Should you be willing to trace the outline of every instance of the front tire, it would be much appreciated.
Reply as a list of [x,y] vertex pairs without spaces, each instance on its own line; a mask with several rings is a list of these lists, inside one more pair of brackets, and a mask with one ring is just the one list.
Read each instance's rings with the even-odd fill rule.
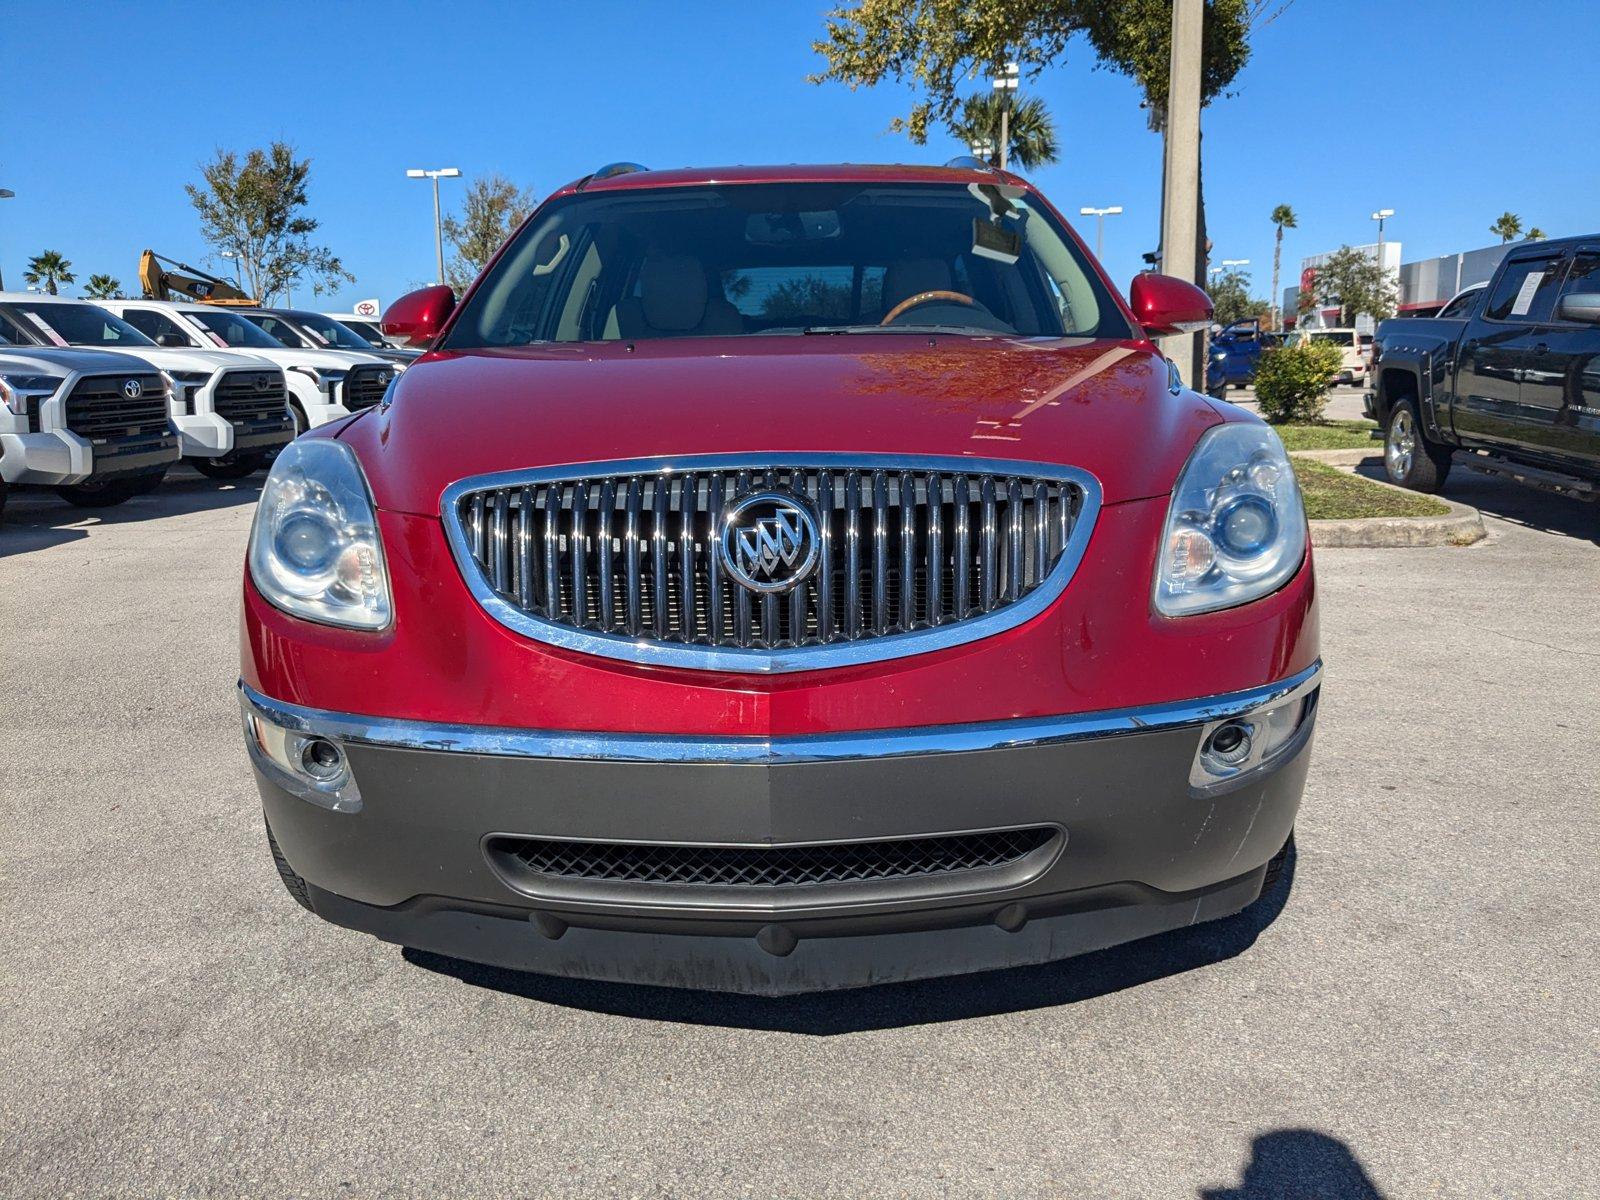
[[301,404],[297,401],[291,399],[290,408],[294,426],[294,436],[297,438],[307,432],[310,427],[309,420]]
[[296,902],[309,911],[314,911],[310,902],[306,881],[296,873],[288,863],[275,839],[269,823],[266,828],[270,851],[276,868],[285,888]]
[[168,470],[167,466],[159,469],[137,476],[130,481],[132,488],[133,495],[138,496],[146,495],[156,490],[164,481]]
[[1405,488],[1426,493],[1435,493],[1443,486],[1451,467],[1451,451],[1429,440],[1423,431],[1414,400],[1406,399],[1397,402],[1391,410],[1385,432],[1384,451],[1385,471],[1390,481]]
[[56,488],[57,494],[75,506],[87,508],[106,508],[122,504],[137,494],[135,481],[130,479],[115,479],[102,481],[89,481],[72,485],[61,485]]
[[259,454],[251,454],[242,456],[215,459],[197,458],[192,460],[194,466],[202,474],[212,479],[225,480],[235,480],[245,478],[259,470],[265,464],[266,456]]

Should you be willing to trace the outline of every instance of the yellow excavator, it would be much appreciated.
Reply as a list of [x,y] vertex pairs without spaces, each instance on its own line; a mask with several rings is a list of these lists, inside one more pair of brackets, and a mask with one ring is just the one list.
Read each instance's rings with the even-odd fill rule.
[[258,301],[233,284],[202,271],[197,268],[146,249],[141,255],[139,263],[139,277],[145,298],[156,300],[186,300],[222,306],[245,307],[258,307]]

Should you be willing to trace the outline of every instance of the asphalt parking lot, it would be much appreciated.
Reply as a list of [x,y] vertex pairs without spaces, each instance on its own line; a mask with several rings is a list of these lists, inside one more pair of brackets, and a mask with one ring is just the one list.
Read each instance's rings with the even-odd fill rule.
[[259,479],[227,487],[182,470],[159,493],[96,516],[37,495],[14,496],[0,532],[0,906],[6,931],[1,1191],[9,1195],[1173,1196],[1568,1196],[1597,1193],[1600,838],[1600,512],[1464,473],[1448,493],[1484,509],[1489,540],[1468,549],[1320,551],[1327,679],[1312,773],[1288,880],[1247,916],[1047,967],[818,997],[766,1000],[557,981],[408,953],[320,923],[291,902],[274,875],[240,739],[234,692],[239,567]]

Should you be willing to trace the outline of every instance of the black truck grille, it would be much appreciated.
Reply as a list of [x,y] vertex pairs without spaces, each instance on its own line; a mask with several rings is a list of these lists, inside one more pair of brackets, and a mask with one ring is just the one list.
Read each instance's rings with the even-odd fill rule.
[[282,372],[275,369],[227,371],[217,384],[213,404],[216,413],[232,423],[253,423],[270,419],[275,421],[288,420],[287,386]]
[[[470,491],[460,496],[451,518],[482,585],[535,621],[638,641],[763,650],[831,645],[948,626],[1004,610],[1039,589],[1060,562],[1084,503],[1084,492],[1074,481],[1021,475],[920,469],[787,466],[592,476]],[[817,565],[786,594],[761,594],[733,581],[722,554],[719,535],[724,514],[737,500],[762,491],[797,500],[816,520]]]
[[344,384],[344,406],[353,413],[374,406],[381,401],[394,374],[393,368],[379,365],[357,365],[348,371]]
[[489,850],[538,876],[613,882],[733,888],[783,888],[925,877],[1007,866],[1047,846],[1057,835],[1052,827],[1033,828],[890,840],[756,848],[615,843],[500,837],[491,840]]
[[88,376],[77,383],[65,400],[65,423],[69,430],[91,441],[138,440],[166,435],[169,429],[168,396],[163,379],[158,373]]

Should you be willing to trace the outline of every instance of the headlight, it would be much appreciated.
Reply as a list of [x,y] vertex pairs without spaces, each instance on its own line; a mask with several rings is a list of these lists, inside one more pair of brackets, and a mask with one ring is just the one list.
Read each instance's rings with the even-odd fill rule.
[[385,563],[370,492],[355,455],[348,447],[326,438],[291,442],[279,453],[263,489],[251,533],[248,560],[251,577],[265,598],[286,612],[317,622],[373,630],[389,624],[392,610]]
[[61,384],[63,379],[49,376],[17,374],[0,374],[0,401],[17,416],[28,416],[29,400],[42,400],[54,394]]
[[1156,610],[1168,616],[1181,616],[1235,606],[1264,596],[1281,586],[1298,570],[1306,551],[1306,524],[1298,486],[1279,437],[1266,425],[1231,423],[1216,427],[1202,437],[1175,486],[1162,540],[1154,592]]

